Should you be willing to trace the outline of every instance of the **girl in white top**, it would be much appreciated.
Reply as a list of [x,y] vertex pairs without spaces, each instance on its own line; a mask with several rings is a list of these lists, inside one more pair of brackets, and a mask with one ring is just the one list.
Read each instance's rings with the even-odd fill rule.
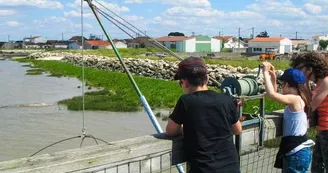
[[311,154],[310,147],[314,145],[313,141],[308,139],[306,134],[308,126],[307,116],[307,112],[310,112],[311,94],[310,90],[306,86],[306,82],[304,74],[299,69],[287,69],[281,77],[280,79],[283,83],[282,90],[283,94],[277,93],[275,68],[268,62],[263,62],[263,70],[266,92],[266,96],[273,100],[286,105],[283,118],[283,135],[278,154],[276,159],[275,166],[277,168],[282,168],[284,173],[307,173],[311,160]]

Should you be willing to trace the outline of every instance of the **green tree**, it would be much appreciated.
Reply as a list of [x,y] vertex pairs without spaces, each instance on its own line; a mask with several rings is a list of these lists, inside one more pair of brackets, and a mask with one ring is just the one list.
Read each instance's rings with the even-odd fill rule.
[[171,32],[167,35],[170,36],[186,36],[182,33],[178,32]]
[[320,47],[324,49],[325,51],[328,45],[328,40],[320,40],[319,43]]
[[261,33],[256,36],[257,37],[269,37],[268,33],[266,32],[268,31],[262,31],[263,32],[259,32]]

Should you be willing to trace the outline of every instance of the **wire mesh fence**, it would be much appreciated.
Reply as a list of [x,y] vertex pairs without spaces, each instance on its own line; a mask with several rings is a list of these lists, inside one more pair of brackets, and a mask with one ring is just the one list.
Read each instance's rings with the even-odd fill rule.
[[[247,128],[243,131],[242,140],[242,145],[240,155],[240,168],[242,173],[279,173],[282,171],[279,169],[275,169],[273,165],[274,165],[276,154],[278,151],[278,147],[280,142],[279,138],[280,137],[276,138],[277,131],[281,131],[280,127],[272,120],[262,118],[259,124],[255,124]],[[81,170],[75,172],[102,173],[179,173],[175,165],[172,165],[172,150],[167,150],[161,152],[136,158],[129,158],[126,160],[121,160],[116,163],[111,163],[107,165],[99,166],[95,169]],[[187,173],[186,162],[182,166]],[[262,141],[261,134],[264,134],[264,143],[259,141]],[[262,129],[264,133],[260,133]]]
[[[274,164],[280,141],[276,134],[279,127],[274,122],[267,119],[262,119],[260,123],[260,127],[258,128],[254,127],[250,130],[253,131],[253,143],[248,145],[243,145],[242,151],[240,154],[240,158],[241,172],[244,173],[280,173],[281,169],[274,168]],[[264,136],[264,142],[261,147],[260,139],[259,133],[260,135],[261,126],[263,126]]]

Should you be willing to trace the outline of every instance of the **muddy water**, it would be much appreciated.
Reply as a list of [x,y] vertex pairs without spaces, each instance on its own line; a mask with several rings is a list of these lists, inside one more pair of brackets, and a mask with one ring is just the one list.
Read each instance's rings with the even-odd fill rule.
[[[9,160],[24,157],[28,157],[40,149],[55,142],[69,138],[78,136],[82,134],[83,120],[82,112],[70,111],[64,106],[55,104],[57,101],[75,96],[81,95],[81,89],[76,86],[82,86],[79,80],[71,78],[60,78],[48,77],[45,75],[29,76],[25,75],[26,67],[22,67],[21,63],[5,60],[7,61],[0,61],[0,155],[0,161]],[[155,130],[145,112],[124,113],[110,112],[103,112],[85,111],[85,123],[86,133],[94,136],[108,142],[136,137],[155,133]],[[60,143],[43,151],[39,154],[64,150],[79,147],[82,138],[76,138]],[[95,142],[89,138],[85,138],[82,146],[95,145]],[[163,128],[167,122],[159,121]]]

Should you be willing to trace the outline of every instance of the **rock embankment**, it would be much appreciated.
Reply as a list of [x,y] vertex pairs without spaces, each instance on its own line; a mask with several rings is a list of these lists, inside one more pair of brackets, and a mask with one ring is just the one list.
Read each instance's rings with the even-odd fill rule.
[[[83,61],[82,60],[83,57],[84,61],[84,65],[87,67],[91,67],[103,70],[115,71],[124,72],[124,70],[117,58],[111,58],[103,56],[89,55],[83,55],[75,53],[66,53],[68,52],[60,53],[42,52],[32,53],[32,54],[28,56],[30,58],[44,60],[49,60],[54,59],[59,60],[70,63],[74,65],[81,66]],[[173,80],[174,75],[177,70],[177,65],[179,61],[154,60],[146,59],[123,58],[126,66],[132,74],[160,79],[169,80]],[[247,75],[251,75],[256,76],[258,72],[258,68],[253,69],[247,68],[237,67],[233,67],[229,65],[208,65],[209,75],[216,80],[221,83],[227,78],[240,78]],[[262,89],[263,80],[260,74],[258,82]],[[279,77],[282,73],[282,71],[277,71]],[[210,85],[213,85],[213,82],[210,82]]]

